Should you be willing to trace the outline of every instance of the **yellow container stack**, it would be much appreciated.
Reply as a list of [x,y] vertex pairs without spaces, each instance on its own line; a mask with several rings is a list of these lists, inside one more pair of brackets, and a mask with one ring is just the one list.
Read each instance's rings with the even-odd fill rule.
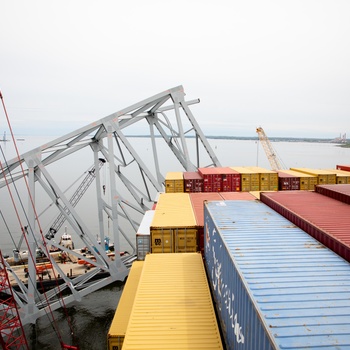
[[223,347],[212,299],[201,254],[197,253],[177,253],[173,254],[150,254],[146,256],[143,269],[132,310],[122,350],[167,349],[176,349],[180,350],[201,349],[222,350]]
[[111,324],[107,337],[107,342],[108,350],[118,350],[122,349],[123,343],[130,317],[140,278],[143,267],[144,261],[134,261],[131,268],[121,296],[119,301],[118,306]]
[[317,177],[317,184],[321,185],[326,184],[336,184],[336,176],[335,171],[323,170],[319,169],[303,168],[291,168],[291,170],[297,171],[303,173],[315,176]]
[[278,189],[278,173],[275,171],[260,167],[245,167],[250,170],[254,171],[259,174],[259,190],[262,191],[277,191]]
[[326,170],[334,172],[336,175],[336,184],[350,184],[350,172],[342,170],[334,169],[324,169]]
[[151,234],[151,253],[195,252],[198,250],[197,241],[197,232],[196,221],[189,194],[187,193],[164,193],[159,196],[158,204],[155,211],[150,230]]
[[290,170],[281,170],[282,172],[296,176],[300,178],[300,190],[314,190],[316,185],[317,185],[317,176],[304,173],[298,171]]
[[184,192],[184,185],[183,172],[169,172],[166,174],[165,181],[165,192],[168,193],[179,193]]
[[229,167],[232,169],[236,171],[240,174],[241,178],[241,191],[244,192],[255,191],[259,191],[260,186],[259,183],[259,173],[251,169],[249,169],[245,167]]

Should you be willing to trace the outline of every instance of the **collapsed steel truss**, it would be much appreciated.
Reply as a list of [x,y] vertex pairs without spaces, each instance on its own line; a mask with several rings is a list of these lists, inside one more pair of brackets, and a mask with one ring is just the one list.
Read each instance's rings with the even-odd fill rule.
[[[29,255],[35,257],[37,247],[47,255],[47,247],[51,245],[71,254],[77,259],[84,259],[96,267],[77,277],[71,277],[65,274],[58,263],[51,262],[64,280],[63,284],[52,289],[44,296],[38,289],[36,283],[25,284],[8,265],[8,270],[16,281],[19,289],[14,292],[23,324],[34,323],[37,318],[47,313],[48,308],[54,310],[62,306],[62,301],[56,296],[63,293],[65,305],[118,280],[124,280],[128,273],[128,259],[120,256],[120,238],[124,237],[130,245],[129,260],[135,256],[134,244],[130,236],[134,237],[144,212],[150,209],[156,200],[157,193],[163,191],[164,175],[159,149],[169,148],[171,156],[176,158],[184,171],[194,171],[200,166],[220,166],[219,162],[191,112],[189,106],[200,100],[185,101],[185,94],[181,85],[151,97],[30,151],[4,164],[3,170],[0,174],[0,190],[5,191],[5,185],[14,187],[18,180],[26,178],[29,190],[28,208],[24,212],[22,220],[27,226],[23,232],[27,237]],[[60,184],[54,178],[51,166],[83,151],[85,158],[94,163],[95,169],[99,169],[99,159],[103,158],[109,167],[107,178],[109,182],[107,190],[110,197],[110,202],[105,201],[105,188],[103,176],[98,170],[96,173],[94,199],[98,221],[98,237],[93,233],[81,214],[70,202]],[[91,253],[95,259],[89,259],[80,252],[71,250],[61,245],[44,232],[40,232],[40,228],[33,203],[40,201],[45,197],[59,215],[63,215],[74,234]],[[150,154],[146,158],[140,155],[137,145],[138,138],[125,135],[142,122],[144,127],[141,132],[150,142]],[[115,258],[112,262],[101,244],[107,235],[104,216],[108,216],[112,229],[111,239],[114,243]],[[28,281],[36,281],[36,268],[34,260],[28,259]],[[107,277],[96,279],[96,275],[102,272],[106,272]],[[208,164],[202,164],[203,155],[208,159]],[[127,230],[123,225],[124,220],[129,223]],[[39,199],[38,188],[42,191]],[[189,150],[189,141],[192,145]]]

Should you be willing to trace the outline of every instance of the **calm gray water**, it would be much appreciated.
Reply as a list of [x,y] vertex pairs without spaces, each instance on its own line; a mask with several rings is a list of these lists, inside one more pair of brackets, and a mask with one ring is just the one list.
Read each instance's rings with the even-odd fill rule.
[[[92,350],[106,349],[106,336],[122,291],[122,284],[114,284],[85,297],[83,301],[69,306],[68,310],[75,332],[81,350]],[[335,168],[337,164],[350,164],[350,148],[341,148],[334,144],[326,143],[294,142],[274,142],[273,147],[286,168],[295,167],[303,167],[324,169]],[[260,144],[253,140],[233,140],[211,139],[210,142],[222,166],[259,166],[270,168],[267,158]],[[31,349],[44,349],[53,350],[60,349],[59,343],[48,320],[43,317],[37,323],[35,327],[27,327],[27,335],[30,340]],[[14,217],[10,212],[8,200],[2,188],[1,193],[0,210],[4,213],[8,224],[15,237],[19,238],[19,229]],[[56,168],[57,178],[64,180],[66,171],[75,172],[77,176],[89,166],[89,162],[83,163],[82,159],[75,159],[69,168]],[[152,158],[149,143],[146,139],[138,138],[136,144],[137,150],[142,158],[152,168]],[[168,150],[164,148],[164,153],[161,159],[161,166],[164,174],[168,171],[183,171],[182,167],[171,158]],[[97,230],[97,223],[90,200],[85,200],[82,204],[81,213],[85,214],[84,220],[86,220],[88,226]],[[12,252],[13,245],[0,216],[0,238],[1,248],[4,254]],[[48,141],[44,138],[30,138],[19,142],[19,148],[22,153]],[[66,342],[70,344],[69,335],[69,329],[63,312],[56,310],[55,315],[63,334],[67,334]],[[13,157],[13,152],[10,145],[6,145],[6,155],[9,159]],[[121,249],[129,249],[126,247],[122,241]],[[194,144],[194,139],[188,142]]]

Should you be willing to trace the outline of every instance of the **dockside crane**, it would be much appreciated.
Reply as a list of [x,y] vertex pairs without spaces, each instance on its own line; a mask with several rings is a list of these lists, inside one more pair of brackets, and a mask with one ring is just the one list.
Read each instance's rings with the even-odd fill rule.
[[264,131],[262,127],[258,127],[257,126],[256,131],[258,134],[259,139],[263,147],[270,164],[272,170],[278,170],[282,169],[282,167],[275,151],[272,146],[270,141]]

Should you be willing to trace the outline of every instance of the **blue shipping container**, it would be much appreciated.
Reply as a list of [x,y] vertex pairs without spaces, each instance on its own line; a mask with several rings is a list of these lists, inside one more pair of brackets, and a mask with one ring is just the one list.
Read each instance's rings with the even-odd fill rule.
[[305,349],[319,350],[332,349],[350,349],[350,264],[273,210],[259,201],[217,201],[204,204],[205,226],[205,262],[227,348],[236,350]]

